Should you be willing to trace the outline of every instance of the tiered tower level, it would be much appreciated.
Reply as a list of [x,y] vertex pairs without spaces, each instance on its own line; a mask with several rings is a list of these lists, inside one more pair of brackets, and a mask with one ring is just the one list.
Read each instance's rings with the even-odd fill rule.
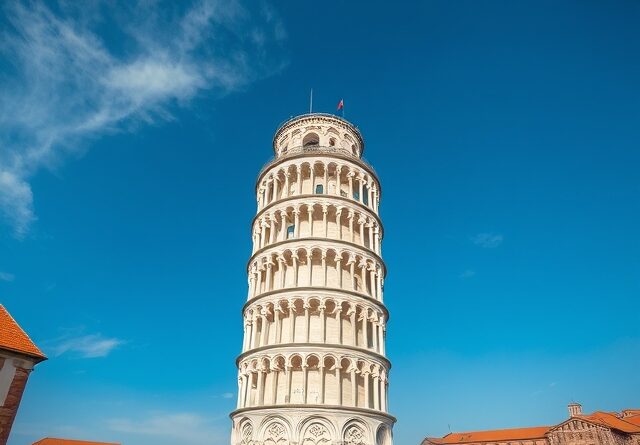
[[373,168],[362,159],[364,141],[357,128],[345,120],[332,115],[314,113],[291,118],[277,130],[273,142],[275,157],[259,174],[256,187],[258,209],[252,225],[253,251],[247,267],[249,287],[247,303],[243,307],[244,337],[242,352],[237,361],[239,372],[238,407],[231,415],[233,422],[232,445],[391,445],[394,419],[388,412],[388,379],[390,363],[385,354],[385,336],[388,312],[383,303],[383,285],[386,268],[381,256],[382,225],[378,213],[381,187]]

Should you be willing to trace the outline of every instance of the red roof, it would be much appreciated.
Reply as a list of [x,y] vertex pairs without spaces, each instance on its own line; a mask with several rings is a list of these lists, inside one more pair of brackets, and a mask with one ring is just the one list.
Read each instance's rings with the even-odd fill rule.
[[626,417],[623,418],[624,421],[631,423],[635,425],[640,426],[640,414],[636,415],[634,415]]
[[28,355],[36,358],[40,361],[46,359],[46,357],[21,328],[4,307],[0,303],[0,349],[8,350]]
[[547,427],[538,427],[466,432],[450,433],[441,438],[426,438],[421,444],[447,445],[477,443],[500,442],[539,439],[543,439],[548,432],[576,418],[582,420],[626,433],[640,433],[640,410],[630,409],[623,412],[624,417],[617,413],[598,411],[591,414],[580,415],[569,419],[557,426]]
[[552,428],[544,426],[542,427],[535,427],[495,430],[457,433],[450,433],[441,438],[428,438],[423,442],[430,442],[436,444],[455,444],[485,442],[494,442],[516,440],[523,440],[544,438],[546,433]]
[[121,445],[117,443],[95,442],[76,440],[57,438],[43,438],[32,445]]
[[586,415],[581,415],[577,417],[608,428],[615,429],[627,433],[640,433],[640,425],[636,424],[636,422],[630,420],[630,418],[622,418],[618,417],[617,413],[613,413],[598,411],[592,414]]

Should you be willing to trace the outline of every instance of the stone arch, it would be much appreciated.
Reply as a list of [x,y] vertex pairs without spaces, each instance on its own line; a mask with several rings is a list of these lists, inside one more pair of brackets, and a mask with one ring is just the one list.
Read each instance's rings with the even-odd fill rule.
[[314,132],[308,132],[303,138],[302,144],[304,147],[311,146],[315,146],[319,145],[319,141],[320,139],[318,134]]
[[376,445],[392,445],[392,435],[391,430],[386,424],[382,424],[378,429],[376,436]]
[[322,417],[315,417],[315,416],[308,419],[300,425],[299,445],[329,445],[335,442],[336,438],[334,426],[326,419]]
[[270,416],[265,419],[262,424],[260,430],[260,437],[264,445],[288,445],[291,440],[291,426],[287,420],[279,416]]
[[248,418],[244,418],[239,422],[238,433],[239,433],[238,438],[238,445],[253,445],[254,441],[253,437],[254,433],[253,426],[251,422]]
[[272,357],[271,361],[271,365],[272,369],[276,369],[283,370],[286,365],[287,362],[285,356],[281,353],[277,353],[276,355]]
[[371,445],[369,438],[370,436],[368,427],[364,423],[357,419],[351,419],[345,423],[342,433],[342,438],[344,445]]
[[306,366],[311,367],[318,367],[321,362],[321,358],[319,354],[315,352],[314,352],[307,354],[304,358],[303,362]]
[[301,367],[304,362],[304,359],[301,354],[296,352],[288,356],[287,362],[287,366],[294,367]]

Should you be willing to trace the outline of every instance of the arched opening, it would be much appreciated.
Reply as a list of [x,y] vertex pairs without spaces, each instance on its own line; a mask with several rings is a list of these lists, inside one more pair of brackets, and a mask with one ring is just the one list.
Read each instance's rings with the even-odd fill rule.
[[336,139],[332,137],[329,140],[329,145],[330,147],[334,147],[336,143]]
[[303,146],[305,147],[314,146],[318,146],[319,144],[319,136],[315,133],[309,133],[304,137],[303,142]]
[[386,426],[384,425],[379,428],[376,439],[376,445],[391,445],[391,434],[390,429]]

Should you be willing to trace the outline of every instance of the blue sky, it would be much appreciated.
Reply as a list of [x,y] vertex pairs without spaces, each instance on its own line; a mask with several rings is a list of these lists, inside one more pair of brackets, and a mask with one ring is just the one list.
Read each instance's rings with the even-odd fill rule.
[[391,312],[387,352],[393,362],[389,409],[396,416],[395,443],[416,445],[425,435],[443,435],[446,431],[549,424],[564,420],[568,401],[581,401],[587,411],[638,407],[640,400],[640,174],[640,3],[632,1],[442,1],[414,2],[257,2],[135,3],[5,3],[1,9],[0,118],[0,300],[51,358],[33,373],[9,444],[22,445],[47,435],[146,444],[227,444],[237,385],[234,360],[241,348],[241,307],[246,296],[245,264],[250,252],[249,224],[255,211],[254,182],[260,167],[271,158],[270,138],[281,121],[307,111],[309,88],[314,87],[314,109],[331,113],[344,97],[347,117],[359,126],[367,142],[366,154],[382,180],[383,253],[389,268],[385,298]]

